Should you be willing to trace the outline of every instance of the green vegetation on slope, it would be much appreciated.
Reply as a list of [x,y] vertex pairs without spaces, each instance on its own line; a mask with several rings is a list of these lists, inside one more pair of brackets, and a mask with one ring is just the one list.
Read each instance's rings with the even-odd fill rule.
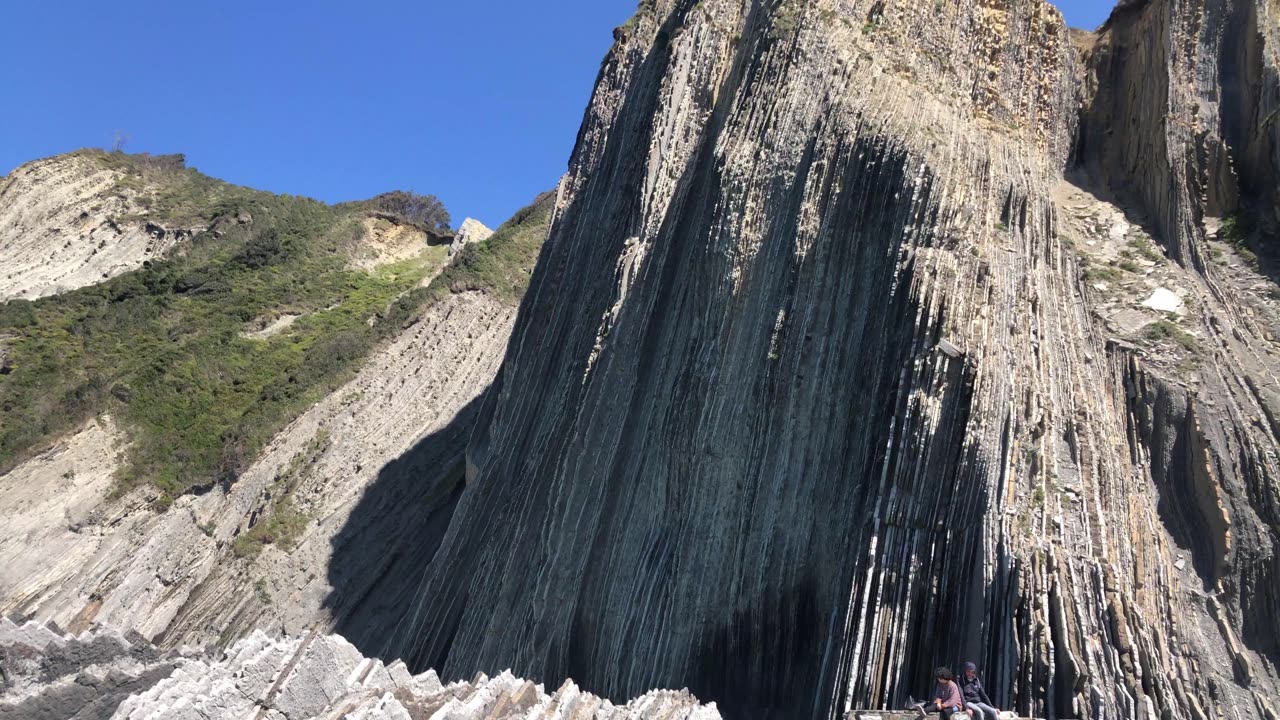
[[[148,481],[160,489],[162,505],[189,489],[234,481],[269,438],[296,415],[346,379],[379,341],[396,333],[429,297],[424,288],[410,293],[442,261],[443,249],[372,270],[353,269],[349,258],[364,237],[361,222],[372,213],[385,216],[397,207],[417,207],[435,215],[400,219],[428,232],[448,223],[438,202],[405,202],[419,196],[382,196],[383,203],[328,206],[309,199],[274,195],[228,185],[183,167],[180,159],[100,154],[102,161],[129,171],[120,190],[142,194],[150,205],[149,220],[181,222],[206,227],[171,256],[101,284],[30,302],[17,299],[0,306],[0,336],[7,336],[6,374],[0,375],[0,473],[100,412],[109,411],[124,423],[130,442],[120,490]],[[285,332],[261,339],[245,335],[247,324],[287,312],[302,316]]]
[[237,535],[232,545],[233,553],[238,557],[255,557],[267,544],[274,544],[287,551],[292,550],[296,541],[308,524],[308,517],[298,510],[294,502],[293,495],[298,486],[307,474],[311,473],[315,464],[331,443],[328,431],[321,430],[291,462],[284,472],[277,478],[272,500],[265,518],[255,523],[245,532]]
[[471,291],[483,291],[512,306],[518,305],[526,291],[543,242],[547,235],[554,207],[554,195],[546,192],[506,222],[485,242],[466,246],[454,257],[452,262],[426,287],[416,289],[404,296],[393,305],[388,317],[395,322],[407,322],[422,306],[439,301],[450,294]]

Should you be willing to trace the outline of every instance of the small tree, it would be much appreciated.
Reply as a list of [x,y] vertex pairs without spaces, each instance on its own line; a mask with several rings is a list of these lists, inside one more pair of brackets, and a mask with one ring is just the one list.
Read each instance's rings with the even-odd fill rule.
[[130,134],[119,131],[115,131],[111,148],[112,153],[123,153],[131,138]]
[[446,232],[451,229],[451,217],[443,202],[433,195],[422,195],[405,191],[395,191],[374,197],[368,203],[375,210],[397,216],[431,229]]

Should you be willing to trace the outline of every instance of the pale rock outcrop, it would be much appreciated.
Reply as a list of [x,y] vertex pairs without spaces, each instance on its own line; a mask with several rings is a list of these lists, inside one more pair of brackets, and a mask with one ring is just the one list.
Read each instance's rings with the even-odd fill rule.
[[0,718],[18,720],[108,720],[243,720],[248,717],[275,720],[412,720],[552,720],[584,716],[604,720],[719,720],[715,705],[702,705],[687,692],[652,691],[620,707],[584,692],[570,681],[548,696],[542,687],[505,672],[491,678],[479,673],[472,681],[442,684],[432,670],[412,677],[402,662],[385,663],[365,656],[340,636],[308,633],[294,638],[274,639],[260,631],[253,632],[222,653],[206,654],[188,648],[163,654],[140,637],[128,638],[102,627],[75,637],[36,623],[18,625],[0,617],[0,654],[5,672],[0,690]]
[[353,250],[351,263],[353,267],[365,270],[371,270],[383,265],[405,261],[419,257],[426,251],[433,238],[430,234],[411,224],[392,217],[381,215],[374,215],[361,220],[362,237],[357,247]]
[[187,662],[165,680],[121,703],[112,720],[236,720],[254,715],[281,720],[318,720],[322,718],[347,718],[351,720],[410,720],[414,718],[437,718],[444,720],[551,720],[555,718],[590,717],[600,720],[628,719],[719,720],[715,705],[703,706],[687,692],[652,691],[620,707],[581,691],[570,681],[549,696],[541,686],[504,672],[494,677],[479,674],[471,681],[443,685],[432,670],[412,677],[401,661],[386,665],[377,660],[364,658],[356,648],[339,636],[312,636],[276,641],[257,630],[228,651],[225,659]]
[[449,248],[449,254],[453,255],[469,244],[484,241],[490,238],[495,232],[474,218],[466,218],[460,227]]
[[33,299],[97,283],[141,266],[144,262],[161,256],[195,232],[194,228],[172,227],[140,218],[145,212],[136,189],[125,183],[126,171],[103,162],[103,153],[84,151],[25,164],[0,180],[0,301],[17,298]]
[[111,490],[118,464],[117,457],[123,450],[123,438],[110,417],[104,416],[91,422],[87,427],[4,475],[0,475],[0,495],[5,501],[0,507],[0,585],[13,595],[21,595],[43,575],[61,576],[90,559],[99,542],[95,528],[110,525],[114,520],[104,500]]

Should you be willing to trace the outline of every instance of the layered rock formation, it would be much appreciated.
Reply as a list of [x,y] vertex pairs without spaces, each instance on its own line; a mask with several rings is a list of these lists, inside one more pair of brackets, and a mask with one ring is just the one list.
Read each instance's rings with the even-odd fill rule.
[[[739,717],[836,717],[851,707],[900,707],[909,693],[925,693],[934,665],[977,660],[999,705],[1050,718],[1275,717],[1280,522],[1274,284],[1238,262],[1211,263],[1205,218],[1272,195],[1273,3],[1226,0],[1125,2],[1101,35],[1072,37],[1056,10],[1040,0],[781,0],[651,0],[622,28],[601,72],[559,200],[556,220],[468,455],[467,484],[414,602],[384,623],[380,650],[455,678],[510,668],[554,682],[566,676],[611,697],[684,684]],[[1169,317],[1145,304],[1160,289],[1187,309]]]
[[456,253],[469,244],[489,239],[495,233],[482,223],[472,218],[466,218],[455,235],[448,250],[451,255]]
[[273,640],[258,630],[222,653],[211,655],[188,649],[164,654],[137,636],[130,639],[111,631],[86,632],[76,638],[32,622],[19,626],[0,617],[0,657],[5,660],[4,694],[0,696],[0,718],[31,720],[185,720],[241,720],[249,717],[270,720],[346,719],[351,720],[552,720],[561,718],[719,720],[715,705],[703,706],[687,692],[650,692],[621,707],[596,697],[567,682],[549,696],[541,686],[504,673],[492,678],[479,674],[469,682],[442,684],[432,670],[412,677],[402,662],[387,664],[365,657],[342,637],[309,634],[289,640]]
[[[123,439],[103,420],[0,478],[6,500],[0,513],[0,612],[53,621],[75,633],[96,622],[134,630],[149,638],[202,645],[262,627],[295,634],[327,620],[322,608],[336,590],[360,598],[387,571],[412,588],[419,568],[430,558],[434,508],[449,509],[462,475],[462,455],[473,410],[467,409],[496,373],[514,317],[515,309],[479,292],[450,296],[369,361],[359,375],[293,422],[230,489],[181,498],[164,513],[149,505],[147,487],[112,500],[113,472]],[[236,539],[258,523],[269,521],[283,493],[305,526],[292,544],[257,546]],[[368,506],[352,518],[361,502]]]
[[124,169],[103,162],[103,154],[87,151],[28,163],[0,180],[0,256],[4,262],[0,274],[0,301],[12,298],[35,298],[90,285],[139,267],[147,260],[160,256],[194,233],[192,229],[147,221],[139,216],[147,209],[137,187],[129,184]]
[[7,618],[0,618],[0,718],[7,720],[106,720],[113,715],[121,703],[135,693],[142,692],[168,677],[189,660],[200,657],[200,653],[190,648],[164,653],[135,634],[104,630],[73,635],[64,634],[59,628],[32,622],[16,624]]
[[[479,405],[501,362],[532,259],[548,229],[550,199],[527,208],[484,248],[485,275],[444,264],[441,282],[412,292],[428,298],[365,363],[355,376],[318,401],[281,431],[237,479],[177,498],[169,507],[156,503],[157,489],[145,484],[121,493],[117,478],[134,438],[120,419],[104,413],[0,477],[0,614],[52,622],[77,634],[98,623],[119,628],[172,648],[186,644],[223,646],[257,628],[293,635],[342,622],[357,634],[391,607],[406,605],[445,530],[464,478],[464,451]],[[351,254],[357,263],[402,259],[425,248],[422,230],[370,217],[360,224],[365,236]],[[242,336],[264,342],[289,331],[298,314],[267,315],[251,322]],[[443,264],[444,247],[432,251]]]
[[[9,514],[0,557],[21,561],[20,548],[48,542],[58,553],[3,577],[4,609],[82,630],[98,620],[135,628],[167,645],[228,640],[264,626],[293,640],[252,635],[223,661],[201,660],[119,706],[124,718],[260,710],[292,717],[439,712],[442,689],[393,665],[366,662],[343,641],[322,641],[324,676],[294,671],[316,642],[311,627],[338,627],[362,651],[455,679],[492,674],[453,699],[498,718],[513,708],[552,715],[554,703],[503,670],[616,698],[682,686],[737,717],[836,718],[852,708],[899,707],[927,691],[933,666],[976,660],[998,705],[1047,718],[1277,718],[1280,604],[1280,402],[1276,387],[1280,295],[1271,276],[1277,228],[1277,7],[1269,0],[1126,0],[1098,34],[1072,33],[1043,0],[645,0],[606,59],[556,205],[554,225],[518,317],[458,292],[356,381],[300,418],[232,490],[184,498],[165,516],[129,500],[94,515],[100,485],[60,469],[114,438],[109,418],[2,481],[28,511]],[[294,550],[273,546],[237,558],[236,538],[273,511],[284,487],[310,518]],[[230,679],[294,678],[314,704],[285,709],[272,679],[239,693]],[[698,715],[689,695],[643,707]],[[37,492],[63,479],[65,507]]]

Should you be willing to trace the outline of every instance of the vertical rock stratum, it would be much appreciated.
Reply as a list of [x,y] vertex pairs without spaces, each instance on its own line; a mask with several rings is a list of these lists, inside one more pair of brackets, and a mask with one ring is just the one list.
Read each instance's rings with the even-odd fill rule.
[[1128,0],[1098,33],[1073,33],[1043,0],[645,0],[606,58],[557,202],[556,218],[468,451],[467,484],[414,602],[386,622],[383,651],[456,678],[511,668],[553,684],[570,675],[590,691],[616,697],[682,685],[737,717],[837,717],[850,706],[892,707],[925,690],[933,665],[977,660],[999,705],[1047,718],[1276,718],[1280,585],[1275,283],[1250,265],[1276,227],[1277,6],[1270,0]]

